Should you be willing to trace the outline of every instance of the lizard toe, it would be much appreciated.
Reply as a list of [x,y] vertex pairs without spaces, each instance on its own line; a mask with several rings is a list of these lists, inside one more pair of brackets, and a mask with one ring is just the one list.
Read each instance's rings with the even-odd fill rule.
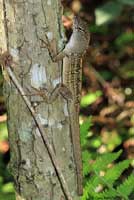
[[63,97],[64,98],[69,101],[71,101],[73,98],[72,92],[63,84],[60,84],[60,87],[59,91],[60,93]]

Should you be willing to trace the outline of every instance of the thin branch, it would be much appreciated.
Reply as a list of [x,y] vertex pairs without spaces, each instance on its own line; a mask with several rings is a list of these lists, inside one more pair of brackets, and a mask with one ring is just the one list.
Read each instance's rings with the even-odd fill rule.
[[36,113],[25,93],[23,89],[19,83],[12,70],[10,66],[7,66],[6,69],[12,81],[18,90],[23,99],[31,113],[38,128],[42,139],[44,144],[46,148],[50,158],[53,166],[55,170],[59,181],[61,185],[62,190],[67,200],[73,200],[71,196],[70,192],[68,188],[68,186],[63,174],[62,175],[61,167],[60,169],[59,164],[52,148],[52,147],[49,142],[46,134],[45,134],[43,126],[42,126],[39,117],[38,119],[38,114]]
[[108,84],[106,80],[105,82],[105,79],[94,69],[91,65],[90,68],[92,70],[96,77],[98,81],[99,81],[103,88],[106,88],[104,87]]
[[100,83],[105,91],[106,95],[107,96],[113,101],[118,103],[119,106],[124,105],[124,95],[120,92],[118,92],[110,85],[111,84],[106,81],[105,80],[94,68],[90,66],[91,69],[95,75],[97,79]]

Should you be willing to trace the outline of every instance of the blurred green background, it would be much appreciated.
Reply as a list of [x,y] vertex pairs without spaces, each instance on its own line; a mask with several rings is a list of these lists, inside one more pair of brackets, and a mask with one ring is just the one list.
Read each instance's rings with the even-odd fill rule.
[[[111,1],[107,0],[81,0],[80,2],[83,10],[83,14],[89,23],[89,30],[91,33],[91,40],[85,59],[83,66],[83,83],[80,115],[81,137],[84,159],[84,170],[88,175],[89,162],[95,160],[99,155],[103,155],[104,153],[117,152],[121,149],[123,151],[117,161],[120,161],[132,158],[130,167],[126,173],[121,176],[121,180],[128,176],[133,171],[134,145],[134,0],[115,0]],[[13,180],[7,169],[7,165],[10,158],[6,120],[6,110],[2,93],[3,78],[1,72],[0,77],[0,200],[15,200],[13,184]],[[65,12],[66,14],[73,4],[71,0],[62,1],[65,8]],[[90,176],[85,175],[85,185]],[[70,35],[70,30],[68,30],[66,35]],[[69,18],[67,16],[65,20],[69,22]],[[64,26],[69,29],[67,24],[64,23]],[[134,199],[133,195],[128,199]],[[74,3],[79,3],[75,0]]]

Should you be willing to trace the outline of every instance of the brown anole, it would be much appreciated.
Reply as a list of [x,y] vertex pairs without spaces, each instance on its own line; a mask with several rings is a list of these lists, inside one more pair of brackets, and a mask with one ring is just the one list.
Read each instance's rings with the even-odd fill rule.
[[89,43],[90,37],[87,24],[82,18],[78,16],[74,16],[73,23],[73,31],[69,41],[68,42],[62,52],[55,56],[53,56],[53,52],[52,51],[51,46],[47,40],[46,44],[53,61],[56,62],[63,59],[62,83],[58,84],[51,94],[47,95],[43,95],[45,100],[47,96],[47,101],[48,103],[52,103],[59,94],[63,96],[65,99],[70,100],[71,98],[71,102],[69,101],[68,107],[70,118],[71,135],[72,137],[73,149],[76,167],[77,175],[77,186],[78,194],[82,196],[83,190],[83,186],[82,182],[83,178],[82,165],[81,151],[80,140],[79,119],[79,115],[80,101],[81,96],[82,76],[82,59],[83,55],[87,49]]

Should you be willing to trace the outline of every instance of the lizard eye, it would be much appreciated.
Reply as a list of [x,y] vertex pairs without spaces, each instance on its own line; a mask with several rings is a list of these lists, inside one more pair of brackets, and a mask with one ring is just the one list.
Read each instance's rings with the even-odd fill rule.
[[79,30],[83,32],[84,32],[84,29],[82,27],[78,27]]

